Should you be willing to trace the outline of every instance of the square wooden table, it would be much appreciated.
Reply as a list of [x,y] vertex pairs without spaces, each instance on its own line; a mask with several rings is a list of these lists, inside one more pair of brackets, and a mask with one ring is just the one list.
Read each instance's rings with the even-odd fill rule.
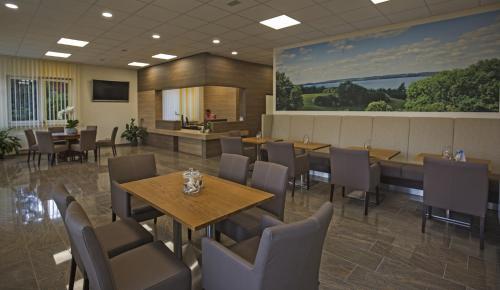
[[[401,151],[391,149],[375,148],[370,148],[369,150],[368,148],[370,158],[372,158],[378,160],[389,160],[393,158],[398,155]],[[349,146],[348,149],[361,150],[368,150],[363,147],[359,146]],[[323,148],[317,151],[317,152],[330,154],[329,153],[329,148]]]
[[262,145],[268,142],[273,142],[282,141],[282,139],[269,137],[245,137],[247,138],[242,138],[242,141],[243,143],[254,144],[256,149],[256,154],[257,160],[261,160],[261,156],[260,152],[261,146]]
[[190,196],[183,193],[183,179],[182,172],[176,172],[171,174],[120,184],[120,187],[124,190],[149,204],[161,212],[172,217],[174,224],[173,232],[174,240],[174,251],[177,257],[182,258],[182,224],[194,231],[207,227],[207,232],[209,236],[213,237],[214,227],[215,223],[221,221],[229,216],[259,204],[274,197],[274,195],[260,190],[216,177],[208,175],[203,175],[203,187],[199,193],[194,196]]
[[302,142],[298,141],[295,141],[293,142],[295,150],[296,149],[300,149],[308,151],[313,151],[325,148],[327,149],[331,146],[330,144],[316,143],[311,142],[307,143]]

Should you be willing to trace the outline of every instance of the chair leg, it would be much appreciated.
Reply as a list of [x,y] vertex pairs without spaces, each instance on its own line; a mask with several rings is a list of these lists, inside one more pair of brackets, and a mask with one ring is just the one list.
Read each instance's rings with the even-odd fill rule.
[[33,151],[32,158],[33,161],[35,161],[36,155],[36,151]]
[[94,149],[94,159],[96,163],[97,161],[97,149],[98,148]]
[[54,166],[55,165],[56,155],[55,153],[52,153],[51,158],[51,166]]
[[116,213],[112,212],[112,222],[115,222],[116,220]]
[[74,284],[76,272],[76,263],[73,257],[72,257],[71,261],[70,274],[68,288],[68,290],[73,290],[74,288]]
[[294,197],[295,187],[296,178],[294,177],[293,176],[292,185],[292,197]]
[[480,249],[483,250],[484,248],[484,238],[485,222],[485,217],[480,217]]
[[153,220],[155,225],[157,224],[157,218],[156,216]]
[[368,191],[365,191],[365,195],[364,208],[364,215],[366,216],[368,213],[369,197],[370,195]]
[[309,171],[307,171],[306,176],[306,189],[309,190],[310,186],[310,175]]
[[31,157],[31,150],[28,150],[28,156],[27,161],[29,164]]
[[376,186],[376,204],[379,205],[380,203],[379,190],[379,186]]
[[88,278],[85,277],[83,283],[83,290],[89,290],[89,283]]
[[345,197],[345,186],[342,186],[342,197]]
[[428,218],[431,219],[432,219],[432,207],[430,206],[428,206],[427,210]]
[[333,197],[335,186],[334,184],[331,184],[330,193],[330,202],[333,202]]
[[39,153],[38,158],[38,166],[40,166],[41,159],[41,155],[43,154]]
[[80,152],[80,163],[83,163],[84,156],[84,152],[82,152],[84,151]]
[[191,241],[192,239],[192,233],[191,229],[188,229],[188,240]]
[[421,232],[424,233],[425,233],[426,224],[427,216],[427,210],[428,206],[427,208],[424,204],[422,207],[422,225]]

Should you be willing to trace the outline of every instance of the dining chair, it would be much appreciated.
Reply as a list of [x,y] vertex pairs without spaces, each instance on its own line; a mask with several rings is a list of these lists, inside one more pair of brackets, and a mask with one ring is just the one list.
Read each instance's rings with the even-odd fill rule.
[[333,194],[335,189],[335,185],[342,186],[342,193],[345,197],[345,188],[348,188],[352,190],[359,190],[364,192],[364,215],[368,215],[368,209],[370,193],[376,193],[376,204],[378,205],[380,201],[379,195],[380,173],[381,172],[379,164],[377,163],[370,164],[369,154],[368,150],[342,149],[344,148],[330,147],[330,164],[331,168],[330,181],[331,186],[330,195],[330,201],[333,201]]
[[219,177],[228,180],[245,185],[246,185],[249,165],[249,158],[245,156],[236,154],[222,153],[219,166]]
[[138,222],[154,219],[155,224],[157,221],[157,217],[164,215],[148,204],[132,196],[121,188],[119,184],[153,177],[157,176],[157,172],[154,154],[143,154],[141,155],[133,155],[116,157],[108,159],[108,166],[111,189],[112,221],[115,221],[118,214],[119,219],[132,218]]
[[79,143],[75,144],[71,144],[71,150],[75,152],[78,152],[80,156],[80,162],[82,163],[84,159],[88,159],[88,152],[91,150],[95,151],[94,152],[94,158],[96,162],[97,160],[96,134],[98,132],[95,130],[81,130],[80,132],[80,136]]
[[294,149],[293,143],[287,142],[267,142],[266,145],[267,153],[269,162],[280,164],[289,168],[288,173],[290,179],[292,179],[292,197],[294,196],[296,179],[297,177],[301,178],[301,177],[305,176],[306,180],[306,187],[309,191],[309,183],[310,179],[309,172],[309,165],[308,158],[306,154],[301,155],[297,155]]
[[[65,131],[63,126],[51,126],[53,127],[48,127],[48,131],[52,133],[64,133]],[[55,142],[54,140],[54,144],[59,144],[59,145],[63,144],[67,144],[67,141],[65,140],[56,140]]]
[[99,158],[100,158],[101,152],[101,147],[106,146],[110,146],[112,149],[113,156],[116,157],[117,153],[116,148],[116,143],[115,145],[117,133],[118,131],[118,127],[114,127],[112,131],[111,138],[98,140],[96,142],[98,153]]
[[191,274],[189,268],[170,251],[162,241],[151,242],[122,253],[112,258],[107,255],[104,248],[104,244],[82,208],[77,202],[71,202],[67,208],[65,219],[68,232],[73,244],[73,250],[77,250],[89,281],[90,290],[127,290],[162,289],[190,290],[191,285]]
[[245,147],[242,141],[241,137],[230,136],[228,137],[221,137],[220,140],[221,149],[222,153],[225,153],[242,155],[246,156],[250,158],[250,163],[251,163],[250,167],[253,168],[252,165],[255,160],[255,148],[253,147]]
[[[27,162],[29,163],[32,158],[33,162],[35,159],[36,154],[38,151],[38,146],[35,135],[34,134],[32,129],[28,129],[24,130],[27,141],[28,147],[28,153]],[[31,155],[32,153],[32,157]]]
[[434,207],[479,217],[480,221],[480,250],[484,249],[484,236],[485,218],[487,209],[488,187],[488,165],[484,164],[469,162],[460,162],[438,158],[426,157],[424,159],[423,205],[422,210],[422,233],[425,233],[426,221],[428,216],[432,218],[432,208]]
[[269,216],[263,216],[261,223],[261,235],[240,242],[228,248],[213,240],[206,238],[202,238],[202,259],[203,263],[202,272],[202,282],[205,290],[301,290],[305,289],[314,290],[319,289],[319,271],[323,246],[327,230],[333,215],[333,205],[326,201],[314,215],[304,220],[289,224],[285,224],[280,221]]
[[93,130],[97,131],[97,126],[95,125],[87,125],[86,128],[86,130]]
[[224,220],[216,224],[216,239],[220,241],[220,232],[238,242],[250,238],[259,234],[260,222],[264,215],[270,215],[282,221],[284,220],[284,214],[288,175],[288,168],[281,165],[268,162],[256,161],[252,175],[251,182],[251,187],[273,194],[273,198],[257,206],[231,216]]
[[[126,219],[94,228],[97,238],[101,241],[104,252],[111,258],[132,249],[148,243],[153,242],[153,236],[138,223],[131,219]],[[71,203],[75,201],[74,197],[70,195],[66,188],[61,184],[55,184],[52,189],[52,197],[61,215],[63,222],[65,223],[66,210]],[[85,273],[85,269],[77,250],[71,251],[72,256],[68,288],[69,290],[73,290],[77,266],[83,274],[84,278],[84,285],[88,285],[88,280]],[[71,238],[70,240],[71,248],[76,249]]]
[[64,145],[54,144],[52,137],[52,133],[48,131],[36,131],[35,133],[38,144],[38,166],[40,166],[41,158],[41,154],[47,154],[48,158],[48,162],[53,166],[55,163],[57,158],[57,154],[68,150],[68,147],[65,143]]

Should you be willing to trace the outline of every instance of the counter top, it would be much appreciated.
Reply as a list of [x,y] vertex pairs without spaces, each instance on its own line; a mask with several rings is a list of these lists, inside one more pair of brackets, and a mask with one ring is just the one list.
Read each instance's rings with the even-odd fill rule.
[[148,129],[148,133],[152,133],[173,136],[182,137],[195,139],[200,140],[216,140],[221,138],[219,137],[227,136],[228,132],[218,133],[202,133],[198,130],[183,129],[177,130],[162,129],[158,129],[154,128],[155,129]]

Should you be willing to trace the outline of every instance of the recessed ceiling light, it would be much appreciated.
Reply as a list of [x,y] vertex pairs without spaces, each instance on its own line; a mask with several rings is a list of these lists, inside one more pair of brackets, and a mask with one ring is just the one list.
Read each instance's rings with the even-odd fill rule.
[[285,15],[280,15],[282,16],[279,16],[262,21],[260,23],[264,25],[272,28],[277,30],[288,27],[296,25],[302,23],[290,17]]
[[149,65],[148,63],[136,62],[132,62],[127,64],[130,66],[144,67]]
[[213,39],[212,42],[214,44],[219,44],[222,42],[218,39]]
[[57,57],[63,58],[67,58],[72,55],[69,53],[55,52],[51,51],[47,51],[45,54],[46,56]]
[[154,34],[153,33],[152,38],[156,39],[160,39],[160,35],[158,34]]
[[232,51],[231,54],[234,55],[238,55],[238,52],[236,51]]
[[82,47],[86,46],[89,42],[87,41],[78,40],[65,38],[60,38],[57,43],[60,44],[73,46]]
[[110,18],[114,16],[113,15],[111,12],[104,12],[103,11],[102,16],[106,18]]
[[178,56],[174,55],[164,54],[160,53],[160,54],[153,55],[152,58],[163,59],[168,60],[176,58]]
[[371,0],[372,3],[377,4],[389,1],[390,0]]
[[19,8],[18,5],[11,3],[5,3],[5,6],[8,8],[13,9],[17,9]]

